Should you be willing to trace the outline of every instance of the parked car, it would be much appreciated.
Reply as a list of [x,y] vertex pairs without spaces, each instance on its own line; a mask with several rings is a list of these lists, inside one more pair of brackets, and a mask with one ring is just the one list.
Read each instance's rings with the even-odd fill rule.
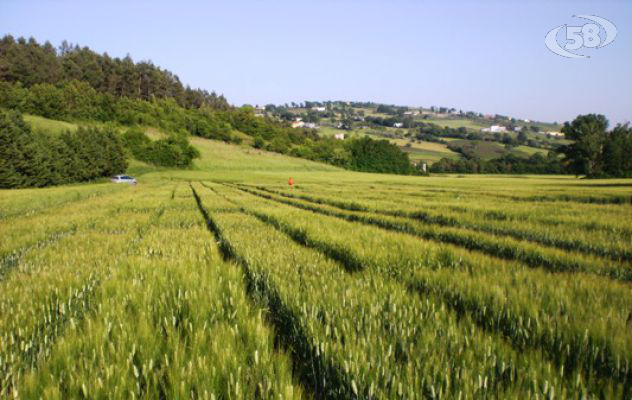
[[120,183],[137,184],[137,183],[136,179],[130,176],[124,175],[116,175],[110,180],[115,183]]

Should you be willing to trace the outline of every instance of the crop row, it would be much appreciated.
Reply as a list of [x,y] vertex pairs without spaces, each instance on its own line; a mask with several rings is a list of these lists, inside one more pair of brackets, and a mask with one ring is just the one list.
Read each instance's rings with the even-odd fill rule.
[[569,203],[561,207],[559,203],[543,202],[514,202],[508,199],[477,197],[474,190],[453,190],[438,194],[429,193],[424,185],[401,189],[384,186],[367,186],[357,185],[329,187],[321,185],[307,185],[295,190],[283,190],[277,187],[276,191],[295,194],[305,194],[315,197],[324,197],[371,208],[416,210],[433,211],[452,216],[459,220],[463,218],[489,222],[504,222],[523,225],[528,228],[539,227],[562,237],[568,235],[572,236],[576,233],[591,234],[599,240],[602,236],[628,240],[632,239],[632,229],[624,222],[631,217],[632,208],[622,205],[610,205]]
[[284,198],[248,188],[238,187],[243,191],[267,199],[323,215],[331,216],[353,222],[359,222],[364,224],[377,226],[383,229],[407,233],[428,240],[456,245],[471,250],[477,251],[504,259],[521,261],[526,265],[536,268],[541,267],[554,272],[588,272],[606,276],[616,280],[627,281],[632,280],[632,267],[627,263],[618,263],[610,262],[580,254],[563,252],[555,249],[547,248],[509,238],[499,238],[458,228],[429,226],[425,224],[396,217],[381,216],[370,213],[342,210],[333,207],[313,204],[306,202]]
[[6,253],[0,257],[0,282],[8,272],[19,265],[21,260],[27,253],[36,249],[41,249],[47,246],[51,245],[64,238],[75,233],[77,229],[76,226],[74,226],[51,233],[45,238],[30,244],[25,245],[19,248]]
[[[24,254],[19,260],[15,269],[0,282],[0,291],[4,294],[0,300],[0,394],[16,394],[16,384],[26,371],[34,368],[49,355],[53,345],[69,325],[76,325],[95,305],[94,300],[95,292],[124,256],[125,252],[156,218],[148,215],[122,211],[115,217],[125,222],[112,233],[109,227],[114,224],[110,215],[94,215],[90,209],[84,209],[85,213],[92,215],[92,221],[77,229],[76,234],[64,238],[49,246],[38,248]],[[115,206],[137,199],[137,194],[130,193],[111,203]]]
[[[446,308],[441,299],[430,293],[412,293],[406,285],[371,269],[365,269],[350,273],[318,251],[287,239],[286,235],[252,216],[241,212],[214,212],[215,208],[228,208],[229,202],[208,190],[200,195],[202,206],[228,253],[239,260],[257,285],[263,286],[268,300],[282,303],[271,308],[290,314],[287,337],[299,331],[298,342],[307,341],[309,354],[316,354],[318,361],[313,365],[335,371],[343,381],[325,381],[317,385],[331,397],[349,397],[349,387],[353,397],[368,398],[459,398],[484,397],[529,398],[557,395],[565,397],[591,393],[590,384],[579,375],[567,379],[538,352],[527,349],[517,352],[499,336],[481,330],[468,316],[460,316]],[[222,191],[230,198],[254,212],[263,205],[243,200],[234,193]],[[331,377],[327,371],[314,371],[312,376]],[[295,358],[304,344],[298,343],[292,353]]]
[[70,327],[54,348],[50,356],[39,368],[26,375],[21,382],[20,391],[27,398],[191,398],[211,399],[234,398],[302,398],[302,390],[293,380],[290,360],[275,348],[274,338],[265,323],[265,310],[253,307],[246,297],[240,268],[222,261],[216,245],[205,228],[198,212],[190,192],[184,187],[172,194],[172,201],[165,207],[162,217],[144,231],[142,240],[135,244],[103,283],[94,298],[99,307],[80,323]]
[[403,208],[401,204],[396,208],[378,207],[370,207],[355,201],[347,201],[331,197],[289,193],[270,189],[258,185],[256,189],[288,198],[305,200],[311,203],[328,205],[341,209],[351,211],[362,211],[397,217],[404,217],[435,225],[462,228],[473,231],[482,232],[498,236],[507,236],[565,250],[574,251],[610,258],[615,261],[632,261],[632,251],[620,245],[616,246],[613,239],[604,238],[599,243],[595,234],[587,234],[583,237],[577,237],[579,232],[566,230],[559,232],[548,231],[540,226],[525,223],[503,222],[491,223],[482,219],[472,218],[468,215],[460,214],[446,215],[445,211],[440,212],[428,210],[422,210],[418,207],[407,209]]
[[67,202],[60,205],[35,214],[16,219],[0,221],[0,228],[2,235],[0,242],[0,260],[5,260],[14,264],[19,255],[30,249],[35,249],[42,245],[53,243],[55,238],[63,237],[77,231],[78,228],[87,226],[108,213],[112,215],[119,211],[116,207],[125,209],[123,200],[133,198],[139,191],[135,188],[130,188],[122,194],[117,191],[110,191],[100,195],[81,197],[80,201]]
[[348,270],[357,271],[367,268],[406,283],[411,289],[435,295],[461,316],[469,316],[483,329],[501,334],[518,349],[527,348],[540,349],[555,363],[567,372],[580,371],[588,378],[595,376],[607,380],[612,379],[623,384],[622,391],[631,390],[632,342],[626,333],[632,301],[627,284],[621,284],[582,274],[560,274],[553,276],[542,271],[525,269],[490,258],[415,240],[405,235],[390,233],[324,216],[314,218],[304,211],[255,200],[251,197],[241,201],[246,209],[261,220],[284,232],[299,243],[316,249],[345,265]]
[[[512,202],[527,202],[536,203],[540,202],[557,203],[563,202],[568,203],[590,204],[601,205],[615,205],[632,204],[632,196],[626,193],[622,194],[618,194],[609,192],[600,195],[588,194],[590,191],[594,192],[591,187],[587,185],[584,190],[570,191],[568,186],[560,185],[547,190],[539,190],[535,187],[526,187],[527,190],[520,190],[521,186],[512,187],[505,181],[499,186],[481,189],[480,182],[471,184],[468,186],[456,186],[448,188],[424,187],[424,194],[437,193],[441,195],[449,194],[457,194],[461,196],[469,196],[477,198],[494,198],[510,200]],[[558,192],[561,187],[566,193],[561,194]],[[391,185],[397,189],[397,185]]]
[[0,202],[0,221],[7,219],[12,219],[32,216],[42,212],[49,212],[54,209],[88,199],[118,192],[125,188],[120,185],[86,185],[88,186],[58,187],[42,189],[26,189],[18,191],[3,191],[2,198]]

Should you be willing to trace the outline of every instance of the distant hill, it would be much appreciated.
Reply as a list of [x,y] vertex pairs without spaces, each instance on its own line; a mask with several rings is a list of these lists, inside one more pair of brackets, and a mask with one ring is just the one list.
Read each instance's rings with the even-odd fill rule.
[[259,107],[261,114],[289,121],[295,124],[316,127],[319,135],[326,137],[342,137],[347,138],[364,137],[384,138],[399,146],[415,162],[434,163],[443,158],[452,159],[466,159],[470,158],[488,160],[509,155],[526,158],[538,153],[543,155],[568,143],[559,133],[561,127],[557,124],[519,119],[498,115],[485,115],[471,111],[466,112],[452,108],[442,107],[422,108],[362,102],[328,101],[322,102],[305,101],[299,104],[294,103],[287,105],[270,105]]

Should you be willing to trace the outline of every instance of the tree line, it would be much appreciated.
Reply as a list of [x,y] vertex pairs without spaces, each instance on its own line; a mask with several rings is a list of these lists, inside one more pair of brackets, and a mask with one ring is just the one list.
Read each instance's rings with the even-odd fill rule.
[[198,108],[204,105],[225,109],[230,107],[223,96],[198,89],[192,89],[182,84],[178,76],[169,71],[156,66],[150,61],[134,62],[129,55],[123,58],[111,57],[107,54],[99,54],[87,48],[69,44],[65,40],[57,49],[48,41],[40,45],[35,39],[15,38],[7,34],[0,41],[0,80],[13,83],[20,82],[23,86],[28,88],[38,84],[47,83],[55,85],[74,80],[85,82],[97,91],[117,97],[147,100],[154,98],[172,98],[179,105],[186,108]]
[[233,137],[229,118],[230,110],[217,110],[205,105],[190,109],[179,106],[173,98],[153,98],[149,101],[125,97],[117,97],[110,94],[98,92],[86,82],[72,80],[60,84],[40,83],[25,88],[21,83],[0,82],[0,107],[59,120],[81,122],[110,122],[127,126],[142,125],[158,127],[167,132],[184,132],[208,138],[229,141],[237,140]]
[[92,180],[124,172],[127,166],[126,155],[119,135],[114,128],[81,127],[75,132],[66,132],[59,135],[51,135],[33,131],[18,112],[0,110],[0,188],[40,187]]
[[565,168],[561,161],[554,152],[549,152],[547,156],[536,153],[527,158],[521,157],[508,153],[500,157],[490,160],[483,160],[476,158],[453,159],[443,158],[430,167],[430,172],[437,173],[461,173],[510,174],[560,174],[565,173]]

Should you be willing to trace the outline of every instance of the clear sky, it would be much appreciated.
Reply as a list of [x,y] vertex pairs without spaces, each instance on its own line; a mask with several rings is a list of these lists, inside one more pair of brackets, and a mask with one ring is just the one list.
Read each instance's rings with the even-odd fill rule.
[[[632,2],[628,1],[444,1],[428,2],[407,0],[357,1],[305,1],[301,0],[267,1],[130,1],[0,0],[0,34],[29,37],[59,45],[63,39],[118,57],[130,54],[134,60],[148,60],[177,74],[185,84],[223,93],[232,104],[261,104],[311,100],[345,100],[368,101],[414,106],[441,106],[548,121],[565,121],[583,113],[603,113],[613,122],[632,121]],[[571,17],[580,14],[601,16],[613,22],[619,31],[616,40],[604,48],[576,51],[591,56],[587,59],[567,59],[554,54],[545,47],[544,40],[546,33],[561,24],[580,25],[590,21]],[[564,46],[562,31],[558,37]]]

